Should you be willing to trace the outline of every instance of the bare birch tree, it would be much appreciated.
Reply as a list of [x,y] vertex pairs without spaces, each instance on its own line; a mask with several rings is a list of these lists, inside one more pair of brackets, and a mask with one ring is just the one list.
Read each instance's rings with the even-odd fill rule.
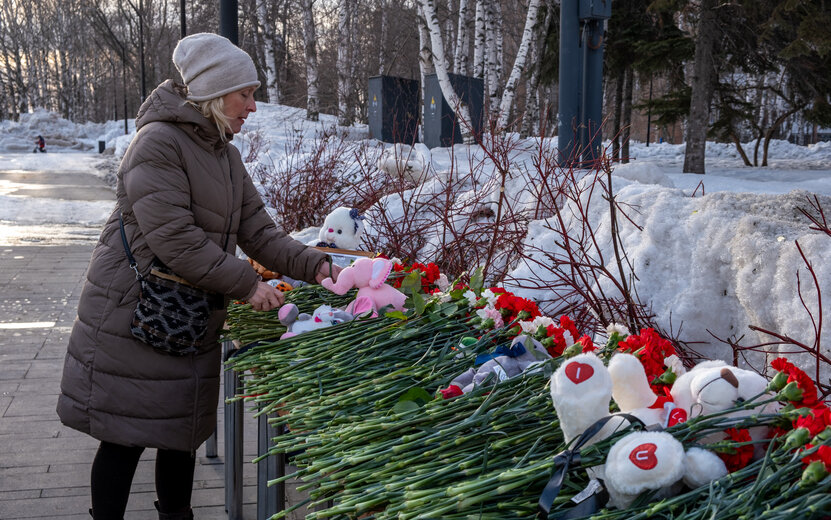
[[521,74],[525,66],[529,48],[539,25],[538,17],[541,0],[530,0],[524,29],[522,37],[510,76],[503,90],[502,98],[499,110],[497,124],[497,129],[502,130],[507,127],[514,98],[517,85]]
[[484,3],[488,0],[477,0],[476,4],[475,15],[474,44],[473,75],[475,77],[484,79],[485,75],[485,52],[487,40],[486,33],[486,18]]
[[449,78],[440,28],[433,0],[419,0],[419,5],[430,35],[433,62],[441,90],[444,97],[456,115],[463,142],[471,145],[474,141],[471,130],[472,122],[468,106],[462,102],[454,90]]
[[319,82],[318,73],[317,40],[313,9],[314,0],[301,0],[303,19],[304,49],[305,49],[306,71],[307,101],[307,119],[313,121],[319,121],[319,96],[318,92]]
[[469,40],[468,23],[468,0],[459,0],[458,23],[453,64],[454,64],[454,73],[464,75],[469,75],[469,48],[470,44]]
[[486,59],[485,79],[491,114],[490,119],[494,118],[495,113],[498,109],[500,102],[501,60],[502,60],[500,34],[501,21],[499,18],[497,8],[499,4],[497,0],[487,0],[485,6],[486,36],[486,43],[485,47]]
[[280,103],[280,98],[279,73],[276,59],[277,53],[275,48],[276,38],[274,25],[272,21],[272,17],[268,11],[267,0],[257,0],[257,12],[260,24],[260,28],[263,41],[263,55],[264,67],[266,75],[266,93],[269,103]]
[[453,42],[455,41],[454,32],[453,14],[455,9],[454,0],[447,0],[447,15],[444,22],[444,30],[443,41],[448,43],[446,48],[447,52],[446,58],[450,71],[455,65],[455,55],[453,47]]
[[541,108],[540,98],[542,95],[540,91],[540,84],[542,72],[545,40],[547,31],[553,21],[555,11],[552,0],[544,0],[545,16],[543,22],[537,25],[529,50],[531,67],[526,67],[530,72],[527,79],[525,111],[521,133],[523,137],[540,134]]
[[337,71],[338,124],[342,126],[352,125],[354,112],[352,108],[352,77],[351,26],[351,21],[354,17],[352,12],[354,1],[346,0],[338,0],[337,61],[336,65]]
[[386,68],[387,46],[386,47],[388,36],[388,17],[387,0],[380,0],[379,2],[380,18],[381,16],[380,25],[381,29],[380,32],[379,61],[378,74],[384,76]]
[[426,76],[434,73],[435,71],[433,64],[432,50],[430,44],[430,35],[426,23],[423,18],[419,16],[417,20],[419,40],[419,57],[420,81],[422,104],[421,103],[422,110],[421,119],[422,123],[419,128],[421,134],[419,139],[424,143],[424,126],[423,124],[426,119],[426,111],[428,106],[428,102],[426,96]]

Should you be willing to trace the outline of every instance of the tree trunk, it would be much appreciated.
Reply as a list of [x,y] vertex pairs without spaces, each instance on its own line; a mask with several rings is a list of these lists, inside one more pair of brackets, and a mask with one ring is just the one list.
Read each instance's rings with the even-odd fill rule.
[[421,93],[422,101],[421,105],[422,109],[421,120],[422,124],[419,127],[421,133],[420,138],[421,142],[425,142],[423,133],[424,127],[424,122],[426,119],[426,111],[429,103],[426,98],[426,76],[434,73],[432,55],[432,51],[430,45],[430,35],[426,23],[423,18],[419,16],[417,20],[419,36],[419,63],[421,79]]
[[751,163],[743,148],[738,135],[734,130],[731,130],[730,135],[733,141],[735,146],[743,161],[745,166],[752,167]]
[[540,135],[540,122],[541,118],[540,109],[540,81],[545,34],[553,18],[554,9],[546,2],[546,13],[542,24],[537,24],[535,34],[530,46],[531,60],[530,72],[527,83],[527,87],[524,120],[521,134],[524,138],[533,135]]
[[717,35],[718,27],[715,9],[718,0],[701,0],[695,46],[690,113],[687,123],[685,157],[683,169],[684,173],[705,174],[706,136],[709,124],[709,110],[714,87],[714,48],[717,41]]
[[765,133],[763,152],[762,167],[768,166],[768,153],[770,140],[772,139],[774,133],[785,120],[793,114],[801,110],[805,107],[805,104],[800,104],[795,106],[778,117],[774,121]]
[[454,73],[464,75],[469,75],[469,53],[468,20],[468,0],[459,0],[458,24],[454,58]]
[[[541,50],[541,39],[540,35],[543,31],[538,31],[536,37],[532,42],[529,50],[531,63],[530,72],[526,81],[526,91],[525,108],[521,130],[521,137],[525,138],[539,135],[540,123],[540,91],[539,93],[541,62],[540,58]],[[544,22],[541,27],[545,26]]]
[[453,20],[453,16],[455,8],[454,4],[454,0],[447,0],[447,16],[444,23],[443,42],[447,42],[448,44],[446,48],[447,53],[445,57],[446,62],[448,65],[448,71],[452,70],[455,66],[455,58],[454,45],[455,39],[453,31],[454,27]]
[[473,76],[477,78],[484,79],[485,75],[485,52],[487,43],[485,10],[484,3],[488,0],[478,0],[476,4],[475,15],[474,40],[474,51]]
[[385,75],[386,55],[386,44],[388,37],[388,31],[387,0],[380,0],[379,7],[381,19],[381,23],[379,51],[379,60],[378,75]]
[[430,35],[433,62],[442,93],[448,104],[455,112],[463,142],[470,145],[474,142],[471,130],[472,127],[470,113],[467,105],[462,102],[455,92],[449,79],[440,29],[433,0],[419,0],[419,4]]
[[351,4],[350,0],[338,0],[338,35],[337,58],[336,64],[338,83],[337,95],[338,101],[338,124],[342,126],[350,126],[353,121],[353,112],[351,108],[352,87],[350,35]]
[[272,18],[268,12],[266,0],[257,0],[257,12],[262,31],[264,67],[266,74],[266,95],[269,103],[280,103],[280,91],[278,75],[278,69],[275,46],[276,42],[276,36]]
[[613,153],[613,160],[620,161],[622,116],[623,85],[624,81],[622,70],[618,72],[614,79],[613,126],[613,137],[612,141]]
[[304,40],[306,68],[307,104],[307,119],[313,121],[319,121],[319,106],[318,87],[319,83],[318,74],[318,65],[316,43],[316,31],[313,13],[313,6],[314,0],[302,0]]
[[540,0],[530,0],[528,6],[524,30],[511,73],[504,88],[501,101],[499,108],[496,130],[499,131],[505,130],[508,124],[516,88],[522,71],[525,67],[529,49],[534,35],[539,25],[538,16],[540,4]]
[[501,98],[501,91],[500,87],[502,66],[501,65],[502,58],[501,51],[501,19],[497,10],[499,4],[498,0],[488,0],[485,9],[485,15],[487,27],[486,42],[487,67],[485,71],[487,89],[489,101],[489,119],[495,122]]
[[624,72],[623,96],[621,106],[622,117],[621,156],[622,163],[628,163],[630,159],[630,144],[631,128],[633,88],[634,71],[631,66],[627,66]]

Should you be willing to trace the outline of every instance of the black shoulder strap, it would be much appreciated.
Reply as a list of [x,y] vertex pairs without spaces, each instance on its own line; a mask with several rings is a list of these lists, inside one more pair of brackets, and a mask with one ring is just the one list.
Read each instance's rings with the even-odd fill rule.
[[119,217],[121,237],[124,249],[129,262],[129,266],[136,274],[136,280],[142,280],[142,277],[137,267],[137,263],[131,252],[128,241],[126,235],[123,219],[123,217],[120,213]]

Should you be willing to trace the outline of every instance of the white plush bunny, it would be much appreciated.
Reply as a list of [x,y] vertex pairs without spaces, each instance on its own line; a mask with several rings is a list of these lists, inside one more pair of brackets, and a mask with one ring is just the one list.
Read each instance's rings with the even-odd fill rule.
[[339,207],[330,212],[327,216],[319,233],[319,241],[313,245],[319,246],[337,248],[351,250],[358,250],[365,227],[363,222],[364,218],[355,208]]

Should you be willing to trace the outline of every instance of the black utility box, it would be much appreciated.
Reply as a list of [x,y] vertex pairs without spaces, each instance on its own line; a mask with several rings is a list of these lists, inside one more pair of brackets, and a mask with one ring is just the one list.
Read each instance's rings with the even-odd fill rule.
[[369,133],[370,137],[386,142],[412,144],[418,141],[419,97],[419,90],[420,86],[418,81],[404,78],[383,75],[369,78],[368,93],[368,113]]
[[[424,143],[428,148],[441,147],[447,147],[454,143],[462,143],[460,124],[454,111],[443,97],[436,73],[425,77],[424,139]],[[473,77],[449,74],[450,81],[456,94],[462,103],[467,105],[472,121],[468,123],[477,142],[481,136],[483,112],[483,95],[484,83],[482,79]]]

